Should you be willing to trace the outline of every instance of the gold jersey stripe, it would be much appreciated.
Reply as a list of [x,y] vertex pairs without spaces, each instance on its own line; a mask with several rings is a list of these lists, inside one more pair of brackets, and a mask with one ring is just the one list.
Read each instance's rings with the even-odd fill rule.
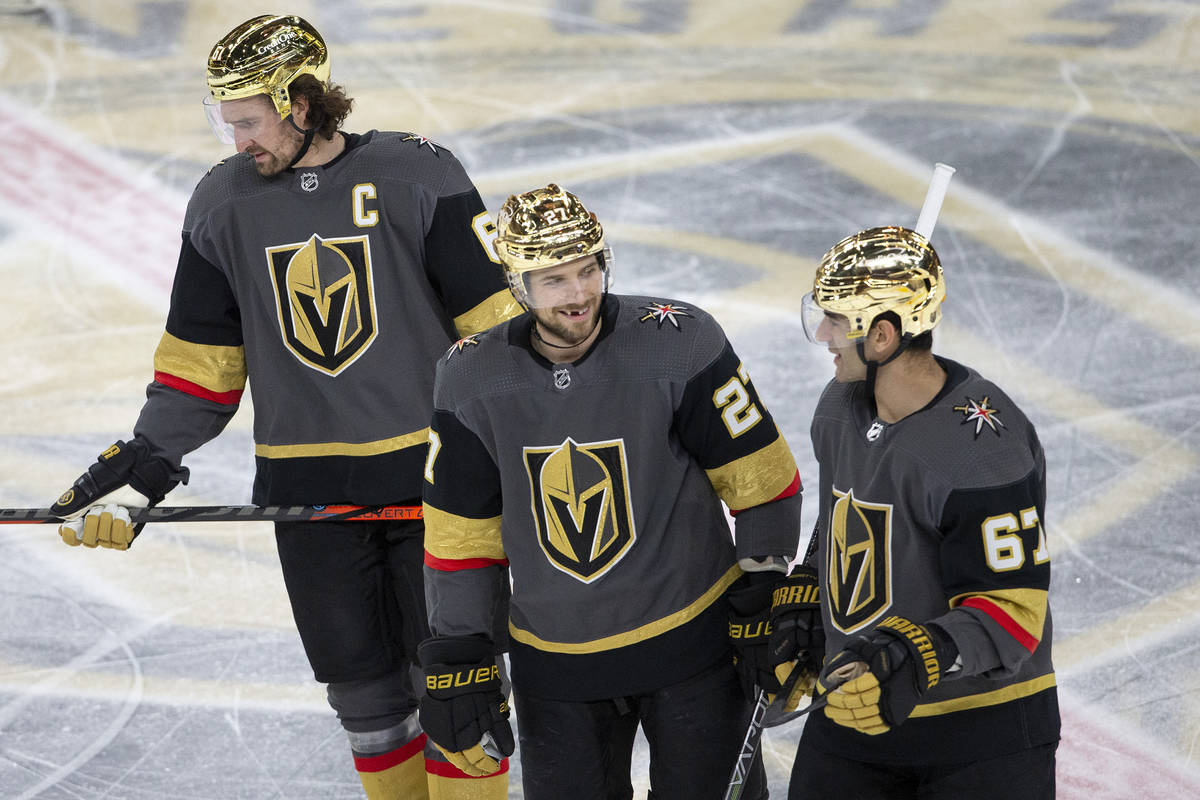
[[1030,696],[1056,686],[1056,677],[1053,672],[1033,679],[987,692],[961,697],[939,702],[917,705],[910,717],[930,717],[963,710],[992,706]]
[[730,509],[739,510],[762,504],[773,500],[793,483],[797,470],[793,456],[781,433],[776,429],[777,436],[773,442],[753,453],[716,468],[706,470],[709,480],[720,498]]
[[584,654],[605,651],[641,642],[671,630],[697,617],[723,594],[728,587],[744,573],[735,564],[708,590],[695,601],[676,613],[626,632],[586,642],[576,643],[551,642],[540,638],[528,631],[518,628],[510,621],[509,630],[514,639],[543,651],[568,654]]
[[506,289],[495,293],[484,301],[465,313],[454,318],[454,324],[460,336],[464,337],[484,331],[512,317],[519,315],[523,310],[510,292]]
[[1001,589],[980,593],[965,593],[951,599],[950,608],[958,607],[968,597],[980,597],[989,600],[1002,610],[1018,625],[1032,637],[1041,640],[1045,622],[1049,593],[1045,590],[1022,588]]
[[381,440],[359,443],[334,442],[282,445],[257,444],[255,450],[257,456],[268,458],[288,458],[330,456],[370,456],[384,454],[427,443],[429,431],[427,427],[414,432]]
[[224,346],[199,344],[186,341],[164,332],[154,355],[154,369],[182,379],[216,393],[221,393],[244,390],[247,376],[244,348],[240,346]]
[[449,560],[484,559],[502,560],[506,558],[501,539],[501,516],[479,519],[464,517],[447,512],[425,503],[423,507],[425,528],[425,549],[434,558]]

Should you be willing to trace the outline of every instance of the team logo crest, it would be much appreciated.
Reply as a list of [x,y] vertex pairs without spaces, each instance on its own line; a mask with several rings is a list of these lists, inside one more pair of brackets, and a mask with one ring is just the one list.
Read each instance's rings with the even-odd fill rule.
[[953,410],[965,414],[961,424],[975,423],[974,435],[977,439],[986,424],[999,437],[1001,428],[1005,427],[1004,423],[998,418],[1000,411],[991,406],[989,397],[985,396],[980,403],[968,396],[964,405],[953,407]]
[[556,568],[586,584],[601,578],[627,553],[636,539],[623,440],[579,444],[569,437],[558,447],[524,448],[523,455],[531,486],[532,508],[541,549]]
[[832,621],[839,630],[849,633],[861,628],[879,616],[891,603],[890,556],[892,505],[864,502],[854,497],[853,490],[844,493],[834,489],[830,520],[830,536],[827,557],[827,594],[829,598]]
[[438,146],[430,138],[410,133],[400,141],[416,141],[418,150],[423,146],[428,146],[430,150],[439,155]]
[[467,347],[472,346],[477,346],[479,343],[477,338],[474,335],[461,338],[450,347],[446,353],[446,361],[449,361],[455,354],[460,353]]
[[335,376],[360,357],[376,338],[377,328],[369,243],[366,236],[324,239],[315,234],[306,242],[267,248],[266,252],[277,304],[278,317],[284,343],[301,362],[314,369]]
[[639,318],[640,323],[652,320],[656,322],[659,329],[668,321],[676,330],[681,330],[678,318],[693,318],[687,308],[680,305],[653,302],[640,308],[648,313]]

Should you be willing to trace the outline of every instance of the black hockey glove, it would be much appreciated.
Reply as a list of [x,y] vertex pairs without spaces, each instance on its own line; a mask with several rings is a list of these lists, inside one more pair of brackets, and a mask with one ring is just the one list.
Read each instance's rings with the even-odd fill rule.
[[[66,520],[59,528],[60,536],[66,544],[73,546],[101,547],[126,550],[145,524],[132,525],[126,505],[155,506],[180,482],[186,483],[188,476],[187,468],[176,469],[164,458],[152,456],[146,441],[136,438],[128,442],[118,441],[104,451],[98,458],[50,508],[51,513]],[[127,486],[141,497],[125,491],[125,497],[108,497],[113,493]]]
[[728,593],[730,606],[729,637],[734,649],[734,660],[745,696],[752,701],[756,695],[756,687],[760,687],[770,696],[777,694],[781,687],[768,660],[768,643],[770,635],[770,617],[772,592],[783,576],[779,571],[747,573],[740,581],[740,586]]
[[815,570],[806,566],[798,566],[781,582],[774,587],[770,612],[770,636],[768,646],[768,660],[779,684],[787,689],[788,696],[784,701],[784,711],[795,710],[804,696],[810,694],[824,655],[825,640],[819,600],[819,580]]
[[906,720],[923,695],[936,685],[957,658],[958,650],[952,639],[935,625],[920,625],[898,616],[890,616],[868,633],[854,636],[847,640],[842,650],[826,664],[817,681],[818,690],[832,683],[831,673],[856,662],[864,662],[868,671],[829,692],[825,713],[834,723],[872,735],[882,733]]
[[[481,637],[431,637],[418,646],[418,658],[424,670],[427,693],[420,700],[419,717],[423,730],[456,768],[473,777],[489,775],[501,769],[500,758],[511,756],[516,747],[509,721],[509,705],[502,691],[494,647],[490,641]],[[484,739],[489,734],[497,751],[486,752]]]

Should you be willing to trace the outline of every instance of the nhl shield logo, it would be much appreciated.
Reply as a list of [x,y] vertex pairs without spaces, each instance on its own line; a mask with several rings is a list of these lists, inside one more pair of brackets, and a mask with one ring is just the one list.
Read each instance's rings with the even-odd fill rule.
[[531,486],[532,508],[541,549],[554,567],[586,584],[601,578],[628,552],[636,537],[629,491],[623,440],[579,444],[568,437],[561,445],[542,448],[524,448],[523,455]]
[[335,376],[361,356],[377,336],[375,299],[373,292],[369,243],[366,236],[331,239],[323,239],[315,234],[306,242],[268,248],[266,252],[277,304],[278,319],[284,344],[301,362],[314,369]]
[[876,618],[891,605],[890,553],[892,505],[864,502],[854,497],[853,490],[843,493],[834,488],[830,520],[830,536],[827,557],[827,590],[833,624],[840,630],[848,633],[860,629]]

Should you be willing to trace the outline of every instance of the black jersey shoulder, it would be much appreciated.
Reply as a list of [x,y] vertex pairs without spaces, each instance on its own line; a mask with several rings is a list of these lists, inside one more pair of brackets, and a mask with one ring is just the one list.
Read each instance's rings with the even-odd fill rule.
[[614,297],[620,304],[613,337],[626,360],[653,369],[661,369],[666,377],[687,379],[704,369],[720,356],[726,345],[726,337],[718,322],[707,311],[689,302],[650,296],[620,295]]
[[367,168],[367,178],[382,178],[420,184],[439,196],[450,196],[472,191],[474,187],[461,164],[452,151],[426,137],[416,133],[389,131],[370,131],[348,157],[344,168],[352,171]]
[[223,205],[264,192],[286,189],[286,182],[262,177],[255,169],[253,159],[244,152],[230,156],[213,166],[198,183],[189,201],[185,217],[184,230],[193,230],[197,221]]
[[434,408],[445,409],[452,408],[478,395],[510,386],[512,381],[522,380],[516,370],[508,343],[510,327],[517,321],[525,319],[524,315],[508,320],[482,332],[461,338],[447,349],[437,360],[434,395]]
[[959,367],[961,379],[948,384],[935,401],[920,416],[926,431],[915,432],[916,436],[927,435],[929,442],[941,448],[944,477],[960,489],[997,486],[1023,479],[1032,471],[1041,468],[1042,452],[1033,425],[1014,401],[998,386],[972,369]]

